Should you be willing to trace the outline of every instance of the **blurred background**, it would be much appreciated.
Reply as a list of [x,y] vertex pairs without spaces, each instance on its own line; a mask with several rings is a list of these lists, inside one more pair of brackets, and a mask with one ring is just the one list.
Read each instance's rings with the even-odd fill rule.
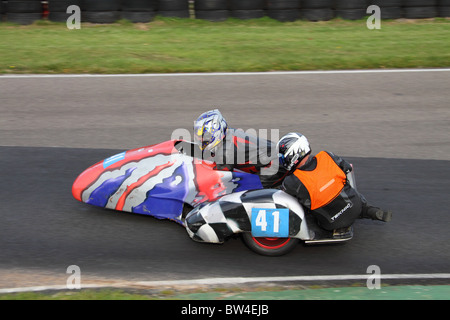
[[313,21],[325,21],[337,17],[350,20],[358,20],[367,16],[367,8],[371,5],[378,5],[381,9],[381,19],[421,19],[439,17],[450,17],[450,0],[49,0],[45,1],[37,0],[10,0],[8,1],[0,1],[0,10],[1,20],[21,24],[30,24],[38,20],[46,19],[57,22],[65,22],[71,14],[66,13],[67,6],[76,5],[80,7],[82,12],[81,21],[95,23],[112,23],[121,19],[125,19],[135,23],[143,23],[152,21],[156,15],[167,17],[190,18],[203,19],[211,21],[223,21],[230,17],[240,19],[252,19],[267,16],[280,21],[294,21],[299,19]]

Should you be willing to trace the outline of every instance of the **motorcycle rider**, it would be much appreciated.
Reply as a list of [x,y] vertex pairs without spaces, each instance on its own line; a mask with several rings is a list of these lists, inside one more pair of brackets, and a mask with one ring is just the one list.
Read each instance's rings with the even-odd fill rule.
[[202,153],[203,159],[215,162],[215,169],[232,171],[235,169],[249,173],[258,174],[264,187],[273,187],[281,183],[281,179],[286,171],[282,168],[279,170],[276,148],[276,144],[268,140],[260,138],[245,132],[241,129],[237,129],[229,128],[227,122],[218,109],[214,109],[203,113],[194,121],[194,141],[199,147]]
[[301,134],[293,132],[282,137],[277,144],[278,154],[280,163],[288,172],[282,183],[282,190],[297,198],[302,205],[311,211],[316,218],[320,227],[326,230],[333,231],[333,238],[337,239],[350,237],[352,233],[351,226],[357,218],[365,218],[387,222],[391,220],[392,213],[368,204],[364,196],[358,192],[348,183],[347,176],[352,170],[352,166],[346,161],[330,152],[322,151],[311,157],[311,149],[307,138]]

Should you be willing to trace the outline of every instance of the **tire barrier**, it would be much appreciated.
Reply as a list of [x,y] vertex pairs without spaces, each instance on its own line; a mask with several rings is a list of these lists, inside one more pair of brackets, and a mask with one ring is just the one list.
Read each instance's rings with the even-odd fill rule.
[[67,14],[67,8],[72,5],[76,5],[80,7],[81,7],[81,4],[82,0],[48,0],[48,9],[49,13],[48,16],[48,20],[55,22],[66,22],[67,20],[71,15],[71,13]]
[[105,23],[113,23],[120,19],[121,0],[82,0],[81,7],[82,12],[81,17],[81,21],[84,22],[96,23],[100,24]]
[[366,11],[370,1],[366,0],[335,0],[335,14],[336,16],[346,20],[358,20],[363,18],[367,15]]
[[[190,18],[192,8],[196,19],[200,19],[212,21],[224,21],[230,17],[241,19],[254,19],[266,16],[282,22],[295,21],[300,19],[308,21],[326,21],[337,17],[347,20],[363,19],[368,16],[367,9],[370,5],[377,5],[381,10],[381,19],[419,19],[439,17],[450,17],[450,0],[45,0],[0,0],[0,21],[6,21],[24,25],[29,24],[44,18],[56,22],[65,22],[73,13],[66,13],[67,7],[74,4],[81,8],[81,21],[93,23],[113,23],[121,19],[125,19],[135,23],[146,23],[152,21],[156,15],[168,17]],[[45,4],[48,9],[48,16],[42,14]]]
[[5,19],[6,21],[6,14],[5,16],[6,10],[6,2],[0,0],[0,22],[4,21]]
[[437,16],[437,0],[403,0],[403,14],[404,18],[411,19],[433,18]]
[[282,22],[293,21],[300,19],[300,4],[301,0],[268,0],[266,3],[267,15],[271,18]]
[[187,0],[159,0],[158,3],[158,10],[157,14],[164,17],[189,18],[190,17],[189,6],[189,1]]
[[229,16],[228,5],[228,0],[195,0],[194,4],[194,8],[195,14],[196,19],[200,19],[212,21],[216,22],[218,21],[222,21],[226,20]]
[[121,18],[130,21],[134,23],[145,23],[149,22],[153,20],[156,14],[157,6],[157,0],[122,0],[121,7]]
[[301,0],[301,8],[300,15],[301,19],[311,21],[325,21],[330,20],[335,17],[335,11],[333,6],[334,4],[333,0]]
[[246,20],[249,19],[256,19],[261,18],[265,16],[265,10],[264,12],[265,4],[266,0],[229,0],[230,17]]
[[437,9],[438,11],[438,16],[441,17],[450,17],[450,0],[439,0]]
[[376,5],[380,7],[381,11],[381,19],[398,19],[403,17],[402,4],[402,0],[373,0],[369,1],[371,5]]
[[6,21],[22,25],[26,25],[31,24],[36,21],[42,19],[43,7],[41,0],[9,0],[6,5]]

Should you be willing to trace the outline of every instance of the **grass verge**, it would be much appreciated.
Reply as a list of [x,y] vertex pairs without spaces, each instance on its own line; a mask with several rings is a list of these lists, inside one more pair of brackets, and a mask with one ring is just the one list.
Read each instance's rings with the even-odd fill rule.
[[9,294],[0,294],[0,300],[187,300],[191,301],[196,300],[313,300],[449,300],[450,286],[446,285],[432,285],[428,286],[412,285],[406,285],[404,286],[383,286],[379,289],[370,290],[365,286],[346,287],[324,288],[305,288],[297,289],[293,288],[289,289],[277,288],[270,290],[257,289],[253,290],[227,289],[218,289],[205,291],[199,290],[196,292],[179,292],[172,290],[155,291],[118,289],[89,289],[49,292],[29,292]]
[[133,24],[126,21],[108,25],[83,24],[80,30],[68,30],[65,24],[41,21],[29,26],[18,26],[0,22],[0,74],[40,73],[53,74],[106,73],[226,72],[253,71],[399,68],[450,67],[450,20],[441,18],[416,21],[382,21],[381,30],[368,30],[365,20],[353,21],[335,20],[324,22],[297,21],[289,23],[283,23],[267,18],[246,21],[233,19],[218,23],[192,19],[178,19],[158,18],[147,24]]

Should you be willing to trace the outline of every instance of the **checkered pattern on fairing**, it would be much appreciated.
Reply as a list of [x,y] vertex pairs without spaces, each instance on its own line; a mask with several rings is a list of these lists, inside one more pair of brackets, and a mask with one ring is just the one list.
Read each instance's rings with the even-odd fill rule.
[[245,232],[251,232],[251,212],[253,208],[263,208],[268,209],[285,208],[289,208],[289,236],[306,240],[311,239],[309,231],[304,218],[304,210],[295,198],[280,190],[270,189],[256,190],[244,191],[227,195],[222,197],[216,201],[201,205],[192,210],[186,217],[186,229],[191,238],[197,241],[213,243],[222,243],[229,237],[236,233]]

